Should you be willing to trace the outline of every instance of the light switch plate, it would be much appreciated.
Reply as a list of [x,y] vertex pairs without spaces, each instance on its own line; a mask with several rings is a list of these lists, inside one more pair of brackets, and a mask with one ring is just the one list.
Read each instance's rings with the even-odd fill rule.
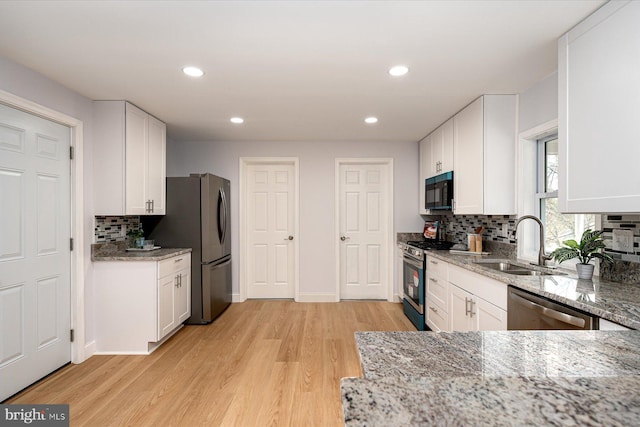
[[617,251],[626,252],[633,252],[633,230],[617,229],[613,229],[613,236],[612,249]]

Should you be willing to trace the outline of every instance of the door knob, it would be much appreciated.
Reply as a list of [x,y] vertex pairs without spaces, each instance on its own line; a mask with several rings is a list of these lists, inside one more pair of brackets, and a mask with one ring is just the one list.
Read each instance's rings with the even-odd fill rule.
[[342,241],[344,241],[351,238],[348,237],[346,236],[341,236],[340,239]]
[[289,237],[284,238],[284,240],[292,240],[295,238],[291,235],[287,236]]

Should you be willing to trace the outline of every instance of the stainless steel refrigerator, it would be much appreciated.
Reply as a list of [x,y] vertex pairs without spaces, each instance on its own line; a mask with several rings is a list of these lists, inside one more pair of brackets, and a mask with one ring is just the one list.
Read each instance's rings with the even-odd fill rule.
[[165,247],[192,247],[191,316],[185,323],[192,324],[206,324],[211,322],[225,310],[231,302],[232,285],[231,266],[230,201],[230,181],[208,173],[206,174],[192,174],[188,177],[167,177],[166,188],[166,215],[152,219],[141,218],[149,239],[154,239],[158,245]]

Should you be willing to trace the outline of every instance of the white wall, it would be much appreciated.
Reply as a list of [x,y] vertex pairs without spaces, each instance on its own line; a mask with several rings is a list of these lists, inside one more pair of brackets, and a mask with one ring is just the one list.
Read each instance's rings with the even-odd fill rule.
[[533,128],[539,125],[558,118],[558,77],[557,72],[555,72],[520,94],[519,98],[520,102],[519,107],[519,132]]
[[85,327],[86,343],[95,340],[94,299],[94,291],[92,277],[92,268],[90,256],[90,246],[93,241],[93,215],[92,166],[92,104],[90,100],[43,76],[0,55],[0,89],[75,118],[83,122],[84,176],[84,247],[80,249],[84,252]]
[[[298,236],[300,247],[300,293],[310,295],[335,294],[335,254],[334,187],[335,159],[341,157],[393,157],[394,164],[394,232],[421,231],[423,222],[418,213],[418,143],[324,142],[180,142],[168,141],[168,176],[185,176],[191,173],[210,172],[230,179],[232,184],[232,259],[239,260],[239,192],[239,157],[298,157],[300,172],[300,236]],[[233,293],[239,294],[239,263],[234,261],[233,274]]]

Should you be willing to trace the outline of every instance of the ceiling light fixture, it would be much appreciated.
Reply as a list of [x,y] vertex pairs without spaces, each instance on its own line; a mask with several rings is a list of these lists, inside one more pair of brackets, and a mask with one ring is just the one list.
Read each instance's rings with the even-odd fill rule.
[[407,66],[402,65],[398,65],[393,67],[389,69],[389,73],[390,75],[395,77],[402,76],[408,73],[409,70]]
[[378,122],[378,119],[375,117],[372,116],[370,117],[365,118],[365,123],[370,124],[374,124]]
[[187,66],[182,69],[183,72],[187,75],[193,77],[200,77],[204,75],[204,71],[199,68],[191,66]]
[[236,124],[242,124],[244,121],[244,119],[240,117],[232,117],[230,120],[231,123]]

